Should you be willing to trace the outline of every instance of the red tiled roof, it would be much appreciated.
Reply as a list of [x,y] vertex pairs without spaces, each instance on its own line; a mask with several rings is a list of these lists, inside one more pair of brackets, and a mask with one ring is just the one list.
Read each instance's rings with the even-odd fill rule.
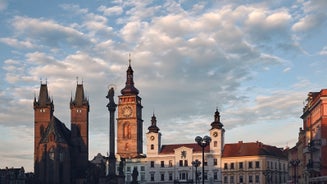
[[[185,144],[176,144],[166,145],[162,145],[161,149],[160,154],[174,154],[174,150],[179,148],[181,147],[185,147],[193,149],[193,152],[202,152],[202,148],[196,143],[189,143]],[[209,145],[207,146],[206,146],[204,151],[207,152],[211,151],[210,150],[210,145]]]
[[274,146],[266,145],[260,142],[254,142],[244,143],[240,141],[241,142],[229,144],[225,144],[223,152],[222,157],[231,157],[250,156],[263,155],[279,157],[286,157],[286,155],[283,151],[283,150]]

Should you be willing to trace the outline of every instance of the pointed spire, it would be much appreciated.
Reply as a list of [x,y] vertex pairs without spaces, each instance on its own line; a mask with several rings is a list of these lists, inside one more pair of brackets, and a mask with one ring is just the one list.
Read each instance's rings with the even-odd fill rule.
[[50,108],[50,110],[51,114],[54,110],[53,100],[49,97],[47,85],[47,83],[43,84],[41,80],[39,95],[37,99],[36,94],[34,97],[34,101],[33,106],[34,104],[34,109],[39,108]]
[[214,117],[214,122],[211,123],[212,129],[217,128],[218,129],[222,129],[223,125],[220,121],[220,114],[218,110],[218,108],[216,108],[216,111]]
[[52,103],[52,102],[49,96],[48,92],[47,83],[43,84],[41,83],[40,91],[39,94],[38,101],[37,101],[40,107],[44,107]]
[[151,119],[151,126],[148,127],[149,132],[158,133],[159,129],[160,130],[157,126],[156,124],[157,122],[156,117],[153,113],[153,115]]
[[85,96],[84,91],[83,84],[78,84],[78,82],[77,80],[76,90],[74,99],[71,99],[71,103],[70,101],[71,107],[73,106],[77,106],[81,107],[81,106],[85,105],[89,106],[89,103],[86,97]]
[[139,93],[138,89],[136,87],[135,89],[133,78],[133,70],[131,66],[131,60],[129,55],[129,66],[126,73],[126,79],[127,77],[126,81],[125,86],[121,91],[122,95],[138,95]]

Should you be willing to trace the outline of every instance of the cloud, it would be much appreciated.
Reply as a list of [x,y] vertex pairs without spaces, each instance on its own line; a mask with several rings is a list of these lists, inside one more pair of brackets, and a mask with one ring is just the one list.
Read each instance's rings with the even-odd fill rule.
[[303,4],[302,11],[304,12],[299,20],[292,26],[292,30],[296,32],[307,32],[315,30],[313,29],[318,29],[322,27],[322,26],[326,24],[326,20],[327,16],[326,11],[327,5],[326,1],[320,0],[316,0],[318,1],[308,1],[304,3]]
[[90,42],[83,33],[70,27],[64,26],[57,23],[51,20],[38,19],[26,17],[16,16],[12,21],[12,25],[15,29],[17,33],[22,34],[29,37],[29,38],[39,42],[44,45],[57,48],[64,44],[68,44],[74,47],[81,47],[86,46],[90,44]]
[[0,38],[0,42],[1,42],[13,47],[23,49],[27,48],[28,49],[36,48],[37,46],[32,43],[32,42],[28,40],[22,41],[20,41],[14,38]]
[[327,46],[326,46],[324,47],[323,47],[321,51],[318,53],[321,55],[327,55]]
[[123,8],[120,6],[106,7],[102,5],[98,8],[98,11],[103,12],[104,15],[106,16],[121,15],[123,12]]

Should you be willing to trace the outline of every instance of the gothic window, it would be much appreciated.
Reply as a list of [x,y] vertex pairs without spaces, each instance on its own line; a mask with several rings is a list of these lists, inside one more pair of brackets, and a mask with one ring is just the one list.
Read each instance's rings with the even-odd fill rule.
[[55,140],[55,136],[54,133],[51,133],[49,137],[49,141],[52,142]]
[[51,148],[49,151],[49,158],[52,160],[54,160],[55,156],[55,153],[54,148]]
[[64,158],[64,154],[63,150],[60,150],[59,154],[59,158],[60,162],[63,162]]

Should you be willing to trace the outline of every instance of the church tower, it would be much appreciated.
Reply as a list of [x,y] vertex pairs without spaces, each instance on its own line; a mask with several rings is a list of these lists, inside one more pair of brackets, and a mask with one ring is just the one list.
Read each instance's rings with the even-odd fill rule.
[[35,148],[34,153],[34,171],[36,183],[57,183],[70,184],[71,180],[71,173],[70,146],[70,132],[62,122],[53,115],[54,109],[53,101],[49,97],[48,93],[47,84],[41,84],[40,91],[38,99],[34,98],[34,117],[35,121],[34,124],[35,128],[34,135]]
[[34,148],[34,159],[36,162],[39,161],[37,157],[37,152],[39,144],[44,134],[46,129],[48,126],[53,115],[54,109],[53,101],[49,98],[47,84],[41,84],[38,98],[37,100],[35,96],[34,99]]
[[214,115],[214,120],[211,124],[210,135],[211,139],[212,139],[210,143],[210,150],[221,155],[223,150],[224,144],[224,134],[225,130],[221,127],[223,127],[223,125],[220,121],[220,114],[217,108],[216,111]]
[[71,133],[72,153],[72,157],[75,159],[72,159],[73,175],[74,178],[84,174],[86,174],[82,172],[85,171],[88,165],[88,157],[89,147],[88,143],[89,135],[88,137],[89,117],[89,101],[85,96],[84,91],[83,84],[77,84],[76,89],[74,100],[72,97],[70,102],[71,116]]
[[161,145],[161,133],[158,131],[160,130],[157,126],[157,122],[156,117],[153,113],[153,115],[151,119],[151,124],[148,128],[149,132],[146,135],[147,145],[147,156],[151,157],[152,156],[157,156],[159,153]]
[[133,71],[131,65],[131,61],[129,58],[129,66],[126,73],[126,80],[125,87],[121,90],[121,94],[123,94],[119,96],[118,108],[117,129],[117,154],[124,158],[135,158],[139,156],[139,155],[143,153],[143,129],[142,110],[143,106],[141,104],[142,99],[138,96],[139,92],[137,88],[135,88],[133,78]]

